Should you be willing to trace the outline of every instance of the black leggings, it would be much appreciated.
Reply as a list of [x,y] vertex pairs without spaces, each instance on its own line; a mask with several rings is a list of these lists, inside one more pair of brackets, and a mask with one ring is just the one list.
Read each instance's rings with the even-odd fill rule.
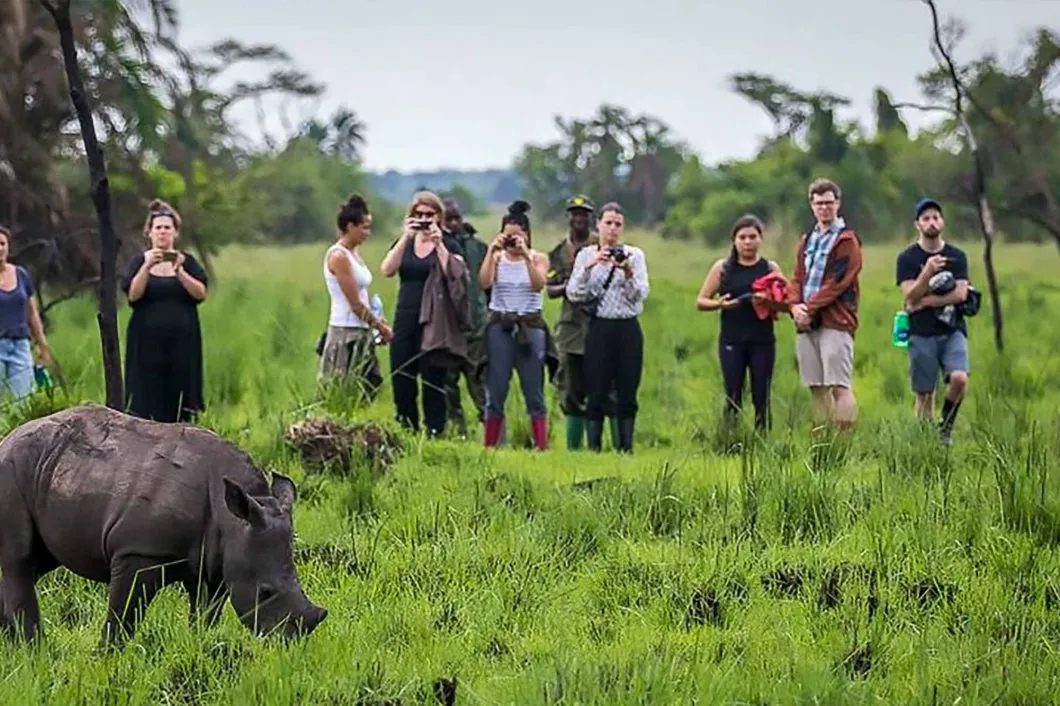
[[613,388],[616,394],[615,417],[619,419],[633,419],[638,412],[637,393],[642,376],[643,360],[643,336],[638,319],[604,319],[592,318],[589,322],[585,346],[585,369],[588,395],[586,419],[593,421],[602,421],[609,406],[609,396]]
[[769,395],[776,353],[776,346],[774,341],[762,342],[728,343],[719,340],[718,354],[726,393],[726,416],[731,418],[739,414],[742,404],[742,395],[746,374],[749,368],[750,372],[752,399],[755,410],[755,427],[761,430],[770,427],[769,408]]
[[419,391],[418,376],[422,378],[423,413],[428,433],[433,436],[442,434],[446,426],[447,414],[447,399],[446,395],[447,369],[424,364],[421,349],[421,336],[422,328],[414,318],[419,313],[403,315],[400,311],[396,317],[394,337],[390,345],[390,357],[393,397],[396,409],[396,415],[398,422],[416,432],[420,429],[417,399]]

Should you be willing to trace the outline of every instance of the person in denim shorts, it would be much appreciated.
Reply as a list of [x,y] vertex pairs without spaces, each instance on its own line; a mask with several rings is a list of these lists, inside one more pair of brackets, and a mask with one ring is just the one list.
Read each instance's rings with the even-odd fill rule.
[[968,296],[969,277],[967,257],[963,250],[943,240],[944,221],[941,205],[933,199],[923,198],[914,207],[915,224],[919,234],[918,239],[898,254],[896,264],[896,279],[903,295],[905,309],[909,314],[910,337],[908,350],[910,383],[916,398],[916,413],[919,419],[929,421],[933,418],[934,394],[940,372],[947,387],[942,406],[939,429],[942,442],[949,445],[955,419],[967,387],[969,368],[967,333],[962,307]]
[[51,365],[52,359],[35,298],[35,287],[28,270],[7,260],[11,247],[12,232],[0,225],[0,380],[2,384],[0,399],[6,394],[19,401],[33,392],[35,379],[34,372],[34,357],[31,342],[37,346],[37,359],[41,365]]

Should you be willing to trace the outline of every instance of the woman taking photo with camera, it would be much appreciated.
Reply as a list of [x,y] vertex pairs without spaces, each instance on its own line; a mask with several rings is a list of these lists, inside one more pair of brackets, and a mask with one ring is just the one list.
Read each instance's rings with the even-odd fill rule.
[[402,234],[391,246],[381,262],[380,270],[384,277],[398,276],[400,281],[393,324],[393,336],[390,346],[390,367],[397,421],[416,432],[420,427],[417,400],[419,393],[418,376],[423,380],[423,415],[429,435],[436,436],[443,434],[446,422],[446,369],[422,361],[422,341],[423,325],[419,322],[426,282],[436,264],[447,274],[453,257],[462,257],[463,253],[457,240],[443,233],[445,210],[441,198],[429,191],[416,192],[409,207]]
[[587,409],[587,445],[590,450],[600,451],[605,404],[612,389],[616,392],[616,412],[618,431],[618,452],[632,453],[635,421],[638,410],[637,396],[643,368],[643,335],[638,319],[649,291],[649,280],[644,253],[638,248],[623,244],[624,213],[618,203],[610,202],[600,209],[597,222],[599,242],[582,248],[577,255],[566,289],[568,298],[573,302],[583,304],[590,316],[585,346],[585,361],[588,392]]
[[534,446],[541,451],[548,446],[547,411],[544,390],[544,373],[548,339],[547,325],[542,316],[543,294],[549,265],[547,256],[530,249],[531,229],[527,213],[531,207],[524,201],[515,201],[502,219],[502,231],[492,242],[478,274],[482,289],[491,292],[488,304],[489,316],[486,332],[487,371],[486,382],[485,446],[496,446],[501,437],[504,423],[504,409],[513,370],[517,370],[531,425]]
[[201,332],[197,308],[207,296],[207,276],[192,255],[174,249],[180,231],[181,219],[176,210],[163,201],[155,200],[150,205],[143,232],[151,243],[151,248],[131,259],[121,286],[128,297],[132,310],[126,333],[125,398],[126,409],[131,415],[164,422],[191,422],[203,409],[203,366]]
[[[732,425],[740,412],[745,378],[749,370],[756,429],[762,431],[769,428],[769,396],[776,353],[774,326],[777,311],[787,311],[788,307],[783,300],[784,284],[783,275],[776,264],[761,257],[760,252],[764,231],[763,223],[754,215],[746,215],[736,220],[731,232],[732,248],[728,257],[716,261],[708,273],[697,298],[697,308],[701,311],[721,311],[718,354],[726,395],[725,422]],[[768,284],[772,279],[778,288],[771,299]]]

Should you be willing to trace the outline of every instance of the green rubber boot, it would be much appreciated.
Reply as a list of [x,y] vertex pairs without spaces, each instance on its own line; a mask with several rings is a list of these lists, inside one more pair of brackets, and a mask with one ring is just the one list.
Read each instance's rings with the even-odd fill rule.
[[609,417],[609,426],[612,449],[616,450],[621,448],[621,440],[618,419],[615,417]]
[[585,424],[585,419],[579,416],[569,415],[566,418],[566,444],[568,450],[579,450],[582,446]]

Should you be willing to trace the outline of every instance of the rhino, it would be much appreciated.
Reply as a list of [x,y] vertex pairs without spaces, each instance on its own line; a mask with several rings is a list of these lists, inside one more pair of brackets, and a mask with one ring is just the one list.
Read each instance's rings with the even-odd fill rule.
[[217,622],[228,598],[243,625],[258,635],[276,632],[289,639],[309,634],[326,619],[327,610],[312,603],[305,594],[293,563],[292,511],[297,491],[291,479],[274,473],[271,485],[245,452],[208,429],[185,423],[161,423],[134,417],[98,404],[84,404],[24,423],[0,442],[0,627],[12,638],[32,641],[41,632],[36,580],[61,566],[86,579],[109,584],[109,604],[103,631],[104,648],[120,648],[133,634],[154,596],[162,587],[179,582],[188,591],[191,621],[202,615],[210,627]]

